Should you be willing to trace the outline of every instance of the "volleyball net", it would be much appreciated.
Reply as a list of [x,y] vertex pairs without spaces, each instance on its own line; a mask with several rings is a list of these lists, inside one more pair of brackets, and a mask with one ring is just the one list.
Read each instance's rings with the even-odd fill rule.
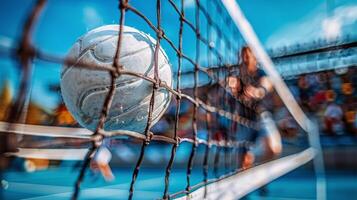
[[[236,3],[230,0],[192,1],[157,0],[151,2],[156,8],[149,13],[138,9],[135,1],[119,0],[119,18],[118,43],[114,60],[111,67],[92,64],[50,54],[38,48],[33,44],[32,35],[40,14],[46,6],[46,0],[37,0],[24,25],[22,35],[16,46],[4,47],[0,49],[1,55],[16,59],[21,70],[19,85],[16,97],[8,111],[5,122],[0,123],[4,146],[3,156],[56,160],[82,160],[77,180],[74,184],[72,199],[79,199],[81,190],[81,185],[91,162],[105,140],[135,141],[141,148],[133,167],[132,176],[127,199],[135,198],[135,187],[143,161],[148,155],[147,148],[153,143],[170,145],[170,156],[166,161],[164,184],[161,199],[238,199],[279,177],[313,160],[318,179],[318,199],[324,199],[323,165],[317,127],[303,112],[281,77],[277,72],[271,60],[262,47],[253,30]],[[67,65],[72,65],[90,70],[108,71],[111,80],[97,127],[95,132],[80,128],[54,127],[24,124],[29,95],[34,60]],[[295,129],[306,133],[309,143],[305,149],[281,158],[259,162],[247,169],[243,166],[246,153],[257,146],[255,140],[239,137],[244,132],[257,132],[263,128],[273,132],[279,131],[271,117],[251,117],[261,116],[263,112],[260,107],[261,102],[249,100],[242,95],[234,95],[228,78],[234,76],[238,79],[245,79],[239,75],[240,51],[245,44],[249,46],[274,86],[275,96],[291,114],[292,123],[298,123],[302,129],[295,127]],[[151,122],[156,98],[151,98],[145,132],[141,133],[126,130],[108,131],[104,129],[104,124],[109,113],[116,90],[116,79],[123,75],[127,75],[139,78],[152,83],[152,97],[161,89],[165,89],[173,95],[170,109],[156,125]],[[145,24],[143,29],[155,36],[156,42],[155,53],[162,47],[168,53],[174,73],[174,82],[173,87],[161,81],[157,72],[151,76],[125,70],[121,67],[120,54],[124,25],[131,25],[135,27],[135,23]],[[191,144],[185,160],[186,177],[180,180],[186,183],[180,192],[170,190],[170,174],[175,163],[176,153],[183,143]],[[54,138],[51,142],[19,142],[17,135]],[[191,178],[194,165],[202,169],[203,179],[198,183],[193,184]],[[166,119],[171,129],[160,130],[160,123]],[[72,141],[82,143],[82,148],[69,148]],[[158,70],[158,57],[154,56],[154,69]],[[53,148],[62,145],[67,148]],[[204,145],[203,151],[198,150]]]

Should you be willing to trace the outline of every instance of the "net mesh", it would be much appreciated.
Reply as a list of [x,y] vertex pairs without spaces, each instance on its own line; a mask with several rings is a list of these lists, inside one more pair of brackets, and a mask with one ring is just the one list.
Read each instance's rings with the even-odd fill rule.
[[[17,59],[21,70],[21,79],[17,97],[10,109],[7,118],[7,130],[12,130],[13,124],[22,123],[27,96],[31,79],[32,62],[36,59],[60,64],[73,65],[90,70],[102,70],[110,72],[110,86],[100,116],[100,120],[93,134],[80,139],[91,143],[89,150],[85,154],[79,174],[74,186],[73,199],[78,199],[81,190],[81,186],[91,161],[105,138],[113,138],[119,136],[128,136],[142,141],[140,151],[132,175],[128,198],[132,199],[135,192],[135,184],[148,147],[152,141],[164,142],[172,145],[170,158],[166,166],[165,175],[165,186],[162,195],[162,199],[176,198],[188,195],[193,191],[203,187],[203,196],[206,197],[210,185],[237,174],[242,170],[241,161],[243,153],[252,146],[251,142],[237,139],[235,133],[238,124],[250,129],[259,129],[259,123],[246,116],[259,114],[259,108],[256,102],[248,101],[241,96],[233,96],[228,90],[226,77],[237,68],[237,55],[243,44],[241,35],[221,2],[216,0],[202,2],[195,0],[193,19],[190,19],[185,11],[185,1],[169,1],[156,0],[155,16],[153,20],[149,19],[145,14],[132,5],[132,1],[124,0],[119,0],[119,19],[118,42],[114,60],[111,67],[97,65],[67,58],[58,57],[47,53],[35,47],[32,43],[32,33],[39,15],[46,6],[46,0],[38,0],[26,20],[21,38],[16,48],[1,49],[3,55],[8,55]],[[152,83],[152,91],[148,114],[148,119],[144,133],[121,130],[115,131],[104,131],[104,125],[112,104],[116,89],[116,80],[123,75],[128,75],[140,78]],[[143,74],[125,70],[121,64],[120,55],[125,20],[128,12],[140,18],[142,23],[146,23],[155,35],[156,43],[154,55],[154,76],[150,77]],[[174,119],[174,127],[172,137],[151,133],[153,112],[155,101],[155,96],[159,88],[167,89],[174,97],[175,110]],[[186,176],[186,185],[184,189],[173,194],[169,193],[171,171],[179,145],[184,142],[191,143],[192,147],[187,159]],[[176,53],[177,57],[173,63],[176,81],[173,87],[160,80],[158,66],[158,50],[164,45]],[[162,24],[163,18],[162,3],[169,4],[179,23],[178,32],[175,39],[169,37]],[[193,107],[192,114],[191,135],[183,137],[179,136],[181,104],[184,100],[190,102]],[[205,145],[204,156],[202,165],[203,181],[195,185],[192,184],[191,176],[198,145]],[[195,37],[194,52],[193,57],[184,50],[184,33],[186,29],[192,31]],[[221,118],[226,119],[228,124],[220,137],[214,134]],[[206,139],[198,138],[198,130],[203,127],[206,131]],[[182,88],[184,77],[190,77],[192,85]],[[215,178],[209,179],[209,169],[214,170]],[[221,176],[219,172],[222,163],[225,173]],[[192,70],[182,70],[187,65],[191,65]],[[237,112],[237,103],[244,114]],[[13,136],[7,135],[7,139],[2,141],[11,140]],[[6,152],[11,151],[11,147],[7,146]],[[213,157],[213,168],[209,161]],[[203,112],[204,119],[199,118]],[[221,159],[222,151],[224,155]]]

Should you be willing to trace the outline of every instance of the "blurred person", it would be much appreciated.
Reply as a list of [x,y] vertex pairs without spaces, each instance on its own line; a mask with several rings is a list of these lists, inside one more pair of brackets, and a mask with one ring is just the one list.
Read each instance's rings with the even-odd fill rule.
[[332,72],[329,73],[329,77],[331,88],[338,94],[336,95],[340,94],[342,84],[342,80],[341,80],[340,76]]
[[356,125],[355,123],[356,119],[355,119],[357,111],[352,109],[345,112],[345,114],[346,124],[350,134],[354,134],[356,130]]
[[300,75],[302,76],[299,76],[297,84],[298,88],[299,88],[300,100],[303,107],[304,108],[309,108],[309,86],[305,78],[305,75]]
[[309,105],[311,109],[313,112],[317,112],[320,108],[322,106],[326,103],[326,90],[321,86],[316,86],[316,91],[311,97],[310,95]]
[[354,133],[357,137],[357,112],[355,112],[354,121]]
[[272,91],[273,87],[269,80],[264,71],[257,67],[257,61],[253,53],[250,48],[246,46],[242,48],[241,59],[242,59],[242,63],[240,66],[240,77],[242,81],[244,90],[244,94],[249,97],[256,100],[260,100],[264,98],[268,93]]
[[344,94],[346,96],[352,95],[354,90],[352,83],[348,82],[344,82],[342,85],[342,94]]
[[320,85],[325,86],[326,86],[328,79],[327,72],[321,71],[323,72],[319,72],[318,74],[319,76],[318,80]]
[[335,101],[336,93],[332,90],[327,90],[325,94],[326,96],[326,101],[329,102]]
[[353,91],[353,95],[356,96],[357,96],[357,90],[353,88],[357,88],[357,69],[355,68],[350,68],[348,72],[349,76],[350,76],[350,80],[352,84],[352,88],[354,89]]
[[[228,78],[228,85],[233,95],[236,96],[243,95],[244,99],[256,103],[260,106],[261,110],[252,110],[240,104],[239,110],[243,111],[242,115],[253,121],[260,121],[263,125],[258,131],[244,126],[239,127],[237,135],[238,139],[250,141],[256,144],[254,149],[248,149],[243,156],[242,161],[242,167],[245,169],[253,166],[257,156],[259,156],[262,161],[270,160],[277,156],[281,153],[282,149],[280,135],[276,132],[272,132],[265,126],[267,121],[272,122],[270,113],[266,111],[264,103],[267,102],[266,96],[273,91],[272,85],[263,70],[259,69],[257,66],[257,61],[253,53],[248,46],[243,47],[240,55],[242,62],[239,67],[239,71],[232,72]],[[263,113],[260,117],[256,112]]]
[[345,123],[346,132],[350,134],[354,134],[355,130],[354,126],[356,109],[357,105],[356,99],[349,95],[349,96],[346,97],[343,106],[342,104],[342,108],[344,113],[344,120],[343,120]]
[[327,133],[331,134],[331,135],[335,134],[339,135],[343,134],[343,128],[344,130],[343,124],[343,120],[342,122],[343,116],[343,111],[340,105],[339,105],[335,102],[336,96],[336,94],[331,92],[330,96],[328,98],[329,103],[328,104],[324,113],[324,117],[325,125]]
[[311,94],[313,94],[317,92],[319,90],[317,89],[319,88],[315,87],[319,85],[319,75],[316,73],[312,73],[310,74],[309,74],[306,76],[308,84],[311,87],[309,87],[311,91]]

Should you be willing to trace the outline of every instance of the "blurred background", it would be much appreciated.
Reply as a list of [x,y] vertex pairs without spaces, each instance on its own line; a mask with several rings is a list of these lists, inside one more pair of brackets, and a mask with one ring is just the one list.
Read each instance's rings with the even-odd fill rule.
[[[353,0],[298,0],[294,1],[276,0],[271,1],[259,0],[237,0],[291,91],[304,111],[316,119],[319,123],[320,135],[327,172],[328,199],[357,199],[357,161],[355,157],[357,150],[357,2]],[[69,49],[79,37],[91,29],[108,24],[119,24],[118,1],[83,0],[73,1],[67,0],[59,1],[49,0],[35,28],[32,41],[36,47],[51,54],[65,57]],[[49,195],[54,193],[70,191],[79,163],[71,161],[62,161],[16,158],[10,164],[1,183],[4,188],[4,199],[18,199]],[[67,110],[61,98],[59,86],[61,65],[35,60],[27,106],[27,112],[24,122],[28,124],[70,127],[80,127]],[[303,199],[314,199],[314,177],[311,164],[309,164],[269,184],[267,197],[272,199],[296,197]],[[0,11],[0,44],[3,48],[16,46],[21,35],[24,22],[35,1],[14,0],[1,2]],[[284,156],[308,146],[307,139],[277,95],[273,95],[271,104],[274,109],[274,118],[283,137],[284,147]],[[17,62],[10,57],[0,56],[0,122],[5,120],[5,115],[18,90],[20,69]],[[140,149],[139,141],[130,140],[126,141],[110,141],[108,145],[113,155],[111,164],[118,177],[115,181],[128,180]],[[155,143],[149,147],[144,163],[143,181],[153,178],[153,173],[163,178],[164,168],[170,157],[171,145]],[[39,147],[44,144],[49,144],[53,147],[71,147],[79,148],[89,146],[77,141],[54,141],[48,138],[24,136],[21,140],[24,147]],[[167,1],[163,1],[163,27],[167,30],[166,34],[177,44],[179,23]],[[154,133],[171,136],[174,127],[175,105],[174,100],[165,115],[153,128]],[[184,188],[184,183],[179,183],[192,146],[183,144],[176,156],[174,175],[177,179],[174,188]],[[179,136],[183,137],[191,134],[192,103],[182,101],[180,117]],[[155,22],[155,4],[132,0],[132,4]],[[195,55],[193,32],[185,28],[183,49],[191,58]],[[132,26],[152,35],[153,31],[137,17],[129,13],[126,18],[126,25]],[[224,58],[226,62],[233,64],[238,62],[237,54],[240,46],[245,43],[238,36],[233,50]],[[203,160],[204,146],[199,146],[194,175],[194,182],[202,179],[199,165]],[[105,185],[104,179],[93,171],[93,176],[85,181],[86,188]],[[163,47],[166,51],[175,71],[177,71],[177,55],[164,41]],[[194,20],[194,0],[187,0],[185,5],[186,15],[189,20]],[[192,74],[183,78],[184,92],[191,94]],[[220,20],[222,30],[230,38],[235,38],[236,32],[231,31],[224,20]],[[203,74],[200,78],[202,87],[201,92],[211,92],[204,85],[210,81]],[[29,191],[28,187],[35,183],[54,191],[43,192],[40,188]],[[199,115],[201,122],[199,128],[204,126],[205,113],[200,110]],[[191,72],[194,66],[184,63],[183,72]],[[206,56],[202,56],[200,62],[202,66],[207,66],[208,61]],[[220,139],[222,130],[217,129],[214,134],[214,138]],[[206,138],[205,128],[199,131],[199,138]],[[219,65],[217,59],[213,58],[212,65]],[[256,193],[252,193],[249,198],[257,198]],[[54,188],[59,179],[61,187]],[[213,38],[218,37],[216,32],[211,34]],[[224,44],[219,46],[222,50],[226,48]],[[213,19],[216,13],[211,12]],[[279,190],[284,186],[284,191]]]

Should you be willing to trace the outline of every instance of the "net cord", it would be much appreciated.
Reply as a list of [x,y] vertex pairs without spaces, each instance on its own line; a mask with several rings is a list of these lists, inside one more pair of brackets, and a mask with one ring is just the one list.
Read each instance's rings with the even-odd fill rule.
[[236,171],[214,179],[208,180],[206,199],[205,196],[205,190],[202,186],[202,182],[193,187],[195,190],[187,196],[182,196],[182,192],[179,192],[172,195],[172,198],[176,200],[183,200],[187,199],[187,197],[191,200],[210,199],[217,199],[234,200],[239,199],[258,188],[293,170],[305,164],[311,160],[315,156],[316,152],[312,147],[298,153],[284,157],[259,165],[243,171]]

